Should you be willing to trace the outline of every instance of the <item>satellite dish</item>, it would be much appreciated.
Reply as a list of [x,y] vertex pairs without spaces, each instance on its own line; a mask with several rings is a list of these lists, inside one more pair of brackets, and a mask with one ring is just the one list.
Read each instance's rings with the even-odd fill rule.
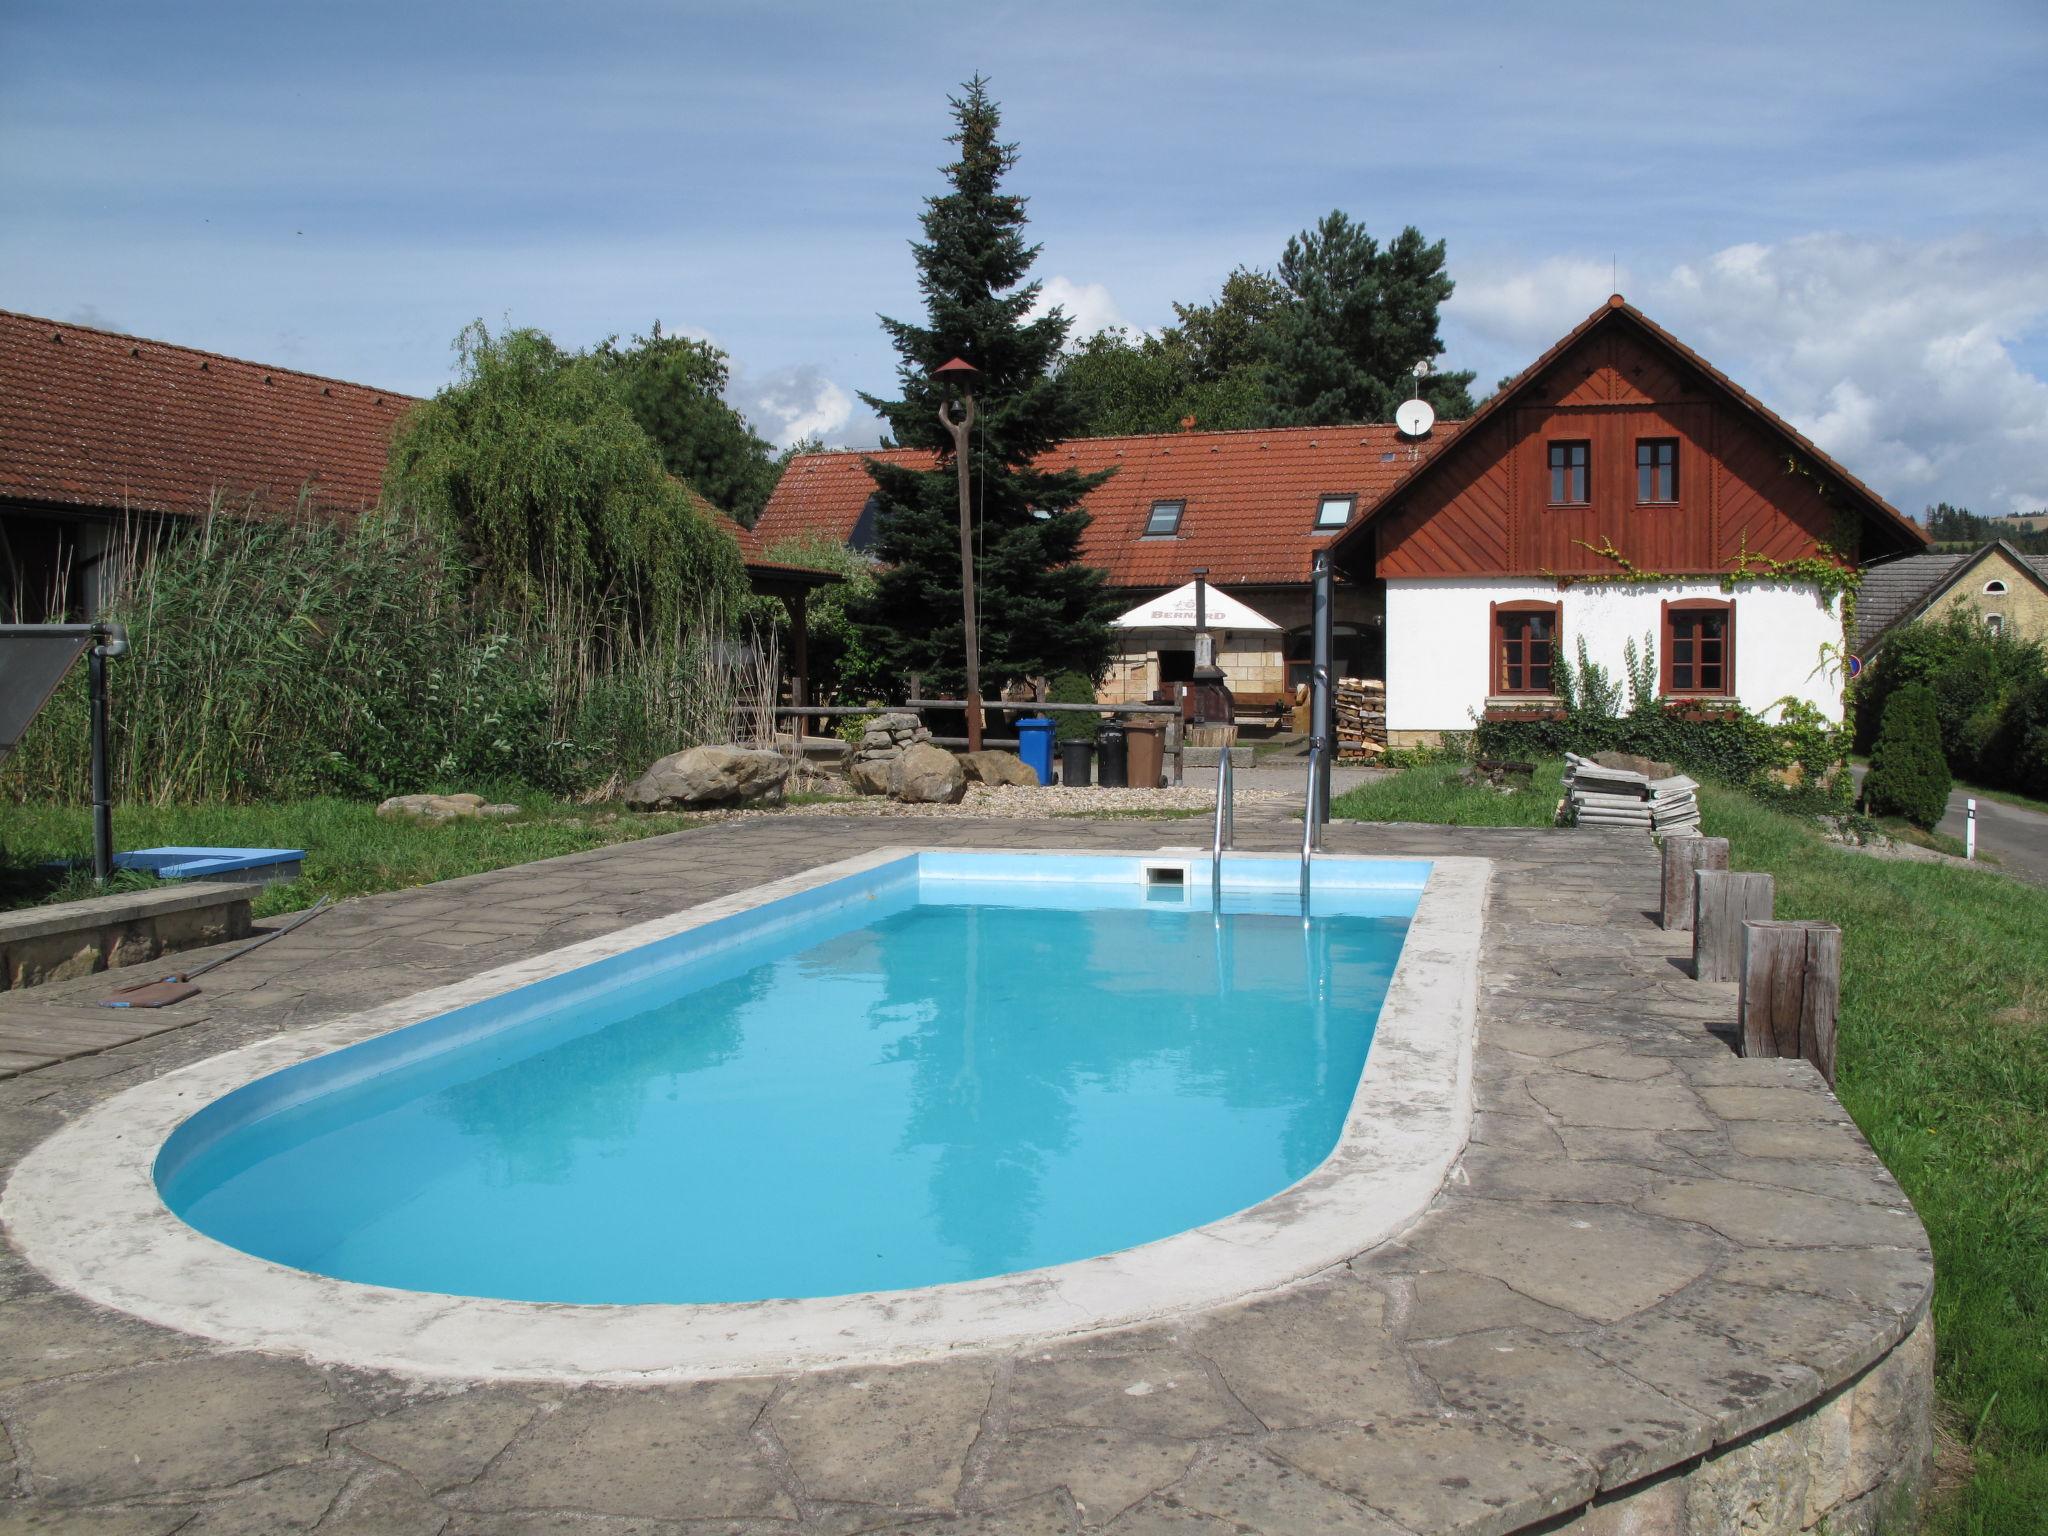
[[1410,399],[1397,408],[1395,420],[1401,434],[1410,438],[1418,438],[1428,433],[1435,419],[1433,408],[1426,402],[1420,399]]

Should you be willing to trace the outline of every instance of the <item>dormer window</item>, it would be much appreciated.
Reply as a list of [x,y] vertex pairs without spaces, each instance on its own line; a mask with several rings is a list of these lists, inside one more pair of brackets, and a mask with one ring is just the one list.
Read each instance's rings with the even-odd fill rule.
[[1185,506],[1184,501],[1158,501],[1153,504],[1142,536],[1148,538],[1172,537],[1176,535]]
[[1355,506],[1355,496],[1326,496],[1319,501],[1315,525],[1317,530],[1329,530],[1347,526]]

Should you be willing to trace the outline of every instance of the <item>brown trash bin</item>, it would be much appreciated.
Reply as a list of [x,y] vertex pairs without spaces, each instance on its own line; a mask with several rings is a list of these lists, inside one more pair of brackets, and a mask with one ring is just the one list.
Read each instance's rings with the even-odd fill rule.
[[1163,781],[1165,723],[1155,716],[1143,719],[1123,721],[1127,737],[1128,764],[1127,781],[1130,787],[1150,789],[1160,787]]

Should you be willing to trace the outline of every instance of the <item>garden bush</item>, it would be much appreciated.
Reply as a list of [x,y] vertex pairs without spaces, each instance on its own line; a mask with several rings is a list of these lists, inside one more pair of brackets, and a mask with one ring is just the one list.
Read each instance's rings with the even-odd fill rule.
[[1945,812],[1952,781],[1943,752],[1935,695],[1924,685],[1913,683],[1894,690],[1885,708],[1864,787],[1865,808],[1873,815],[1898,815],[1925,829],[1932,829]]
[[1973,611],[1955,610],[1941,618],[1908,623],[1891,631],[1858,691],[1857,742],[1870,751],[1895,692],[1916,684],[1930,692],[1945,760],[1953,773],[1987,785],[2008,787],[2032,794],[2048,792],[2037,749],[2030,755],[2027,735],[2042,722],[2038,704],[2040,684],[2048,677],[2048,653],[2040,643],[1991,631]]
[[[1083,674],[1071,671],[1060,674],[1053,679],[1048,689],[1048,701],[1056,703],[1096,703],[1097,697],[1095,684]],[[1081,740],[1094,741],[1101,727],[1102,717],[1095,714],[1076,711],[1059,711],[1054,713],[1056,741]]]
[[[329,793],[368,798],[429,788],[521,784],[556,794],[592,789],[660,754],[729,732],[741,683],[717,613],[668,634],[618,632],[564,591],[541,589],[532,605],[507,609],[476,597],[473,574],[448,535],[427,519],[378,513],[347,525],[315,516],[261,521],[212,515],[187,528],[126,539],[104,616],[127,625],[130,652],[109,664],[111,753],[117,797],[152,802],[278,798]],[[0,798],[64,803],[87,795],[89,742],[85,668],[77,667],[0,772]]]

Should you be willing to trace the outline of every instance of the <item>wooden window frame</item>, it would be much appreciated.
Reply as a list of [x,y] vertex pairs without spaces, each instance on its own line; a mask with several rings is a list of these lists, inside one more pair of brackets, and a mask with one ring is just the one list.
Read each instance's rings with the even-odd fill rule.
[[[1660,617],[1659,681],[1662,695],[1673,698],[1709,700],[1733,700],[1737,698],[1736,671],[1739,634],[1734,600],[1703,598],[1664,599]],[[1679,612],[1715,611],[1725,615],[1726,623],[1722,644],[1722,689],[1709,689],[1697,686],[1681,689],[1674,685],[1673,670],[1675,642],[1672,614]],[[1701,664],[1696,656],[1692,664],[1696,670]]]
[[[1679,503],[1681,496],[1681,439],[1672,435],[1638,437],[1636,441],[1636,504],[1640,506],[1673,506]],[[1646,468],[1654,470],[1654,466],[1645,466],[1642,456],[1644,448],[1668,445],[1671,450],[1670,475],[1670,494],[1666,496],[1644,496],[1643,491],[1643,476]]]
[[[1487,635],[1490,699],[1556,699],[1555,674],[1561,660],[1562,632],[1562,603],[1536,600],[1490,602]],[[1502,617],[1540,613],[1549,615],[1552,621],[1550,673],[1551,682],[1549,687],[1510,689],[1507,685],[1507,663],[1501,629]],[[1525,678],[1530,665],[1524,657]]]
[[[1186,511],[1186,500],[1169,498],[1154,501],[1148,510],[1147,519],[1140,537],[1150,539],[1168,539],[1178,537]],[[1173,507],[1173,522],[1171,528],[1164,531],[1154,531],[1153,524],[1162,508]]]
[[[1559,438],[1546,440],[1546,491],[1549,496],[1548,505],[1555,507],[1589,507],[1592,503],[1594,491],[1592,470],[1593,466],[1592,442],[1590,438]],[[1560,500],[1556,495],[1558,471],[1562,467],[1568,475],[1573,467],[1568,464],[1561,466],[1555,462],[1556,450],[1574,448],[1584,449],[1584,463],[1577,468],[1582,480],[1582,496],[1576,499]]]
[[[1313,530],[1319,533],[1339,531],[1348,527],[1356,513],[1357,505],[1357,496],[1349,493],[1338,493],[1318,496]],[[1324,521],[1323,512],[1327,505],[1340,502],[1344,504],[1345,510],[1343,518],[1335,523]]]

